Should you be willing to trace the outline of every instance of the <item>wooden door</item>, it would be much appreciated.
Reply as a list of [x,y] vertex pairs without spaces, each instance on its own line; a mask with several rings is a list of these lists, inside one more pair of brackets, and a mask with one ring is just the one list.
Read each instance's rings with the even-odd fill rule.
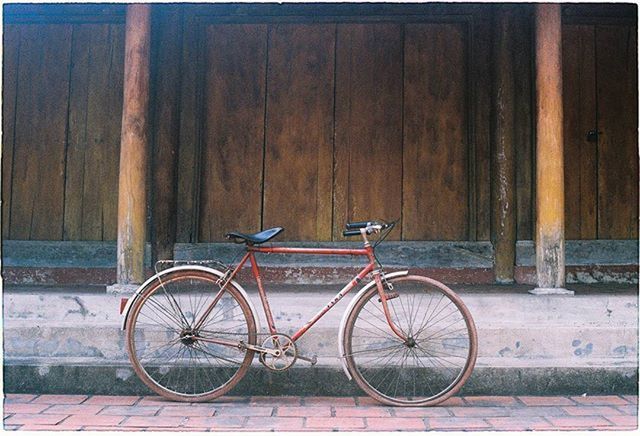
[[568,24],[563,27],[563,77],[565,160],[565,195],[566,239],[628,239],[637,237],[638,214],[637,59],[636,27],[631,25]]
[[[199,203],[197,217],[198,242],[222,241],[224,233],[233,229],[252,231],[279,225],[286,229],[283,240],[341,240],[344,223],[351,220],[401,218],[392,239],[417,240],[469,240],[475,226],[472,193],[476,188],[470,124],[472,117],[468,23],[463,21],[436,23],[318,22],[284,23],[266,20],[262,23],[204,23],[202,37],[202,104],[200,133],[201,161],[196,175]],[[189,177],[195,165],[182,171],[180,177]]]

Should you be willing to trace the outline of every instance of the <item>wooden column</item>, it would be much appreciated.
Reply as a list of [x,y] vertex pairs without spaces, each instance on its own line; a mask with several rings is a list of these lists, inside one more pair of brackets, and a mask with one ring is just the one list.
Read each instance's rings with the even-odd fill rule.
[[494,57],[493,70],[493,88],[492,92],[493,108],[491,133],[492,137],[492,219],[491,233],[495,251],[495,261],[494,270],[496,283],[513,283],[514,277],[516,231],[515,154],[515,83],[514,52],[514,11],[512,6],[498,5],[494,21],[493,52]]
[[173,245],[176,240],[176,211],[178,146],[180,130],[179,100],[181,81],[182,39],[182,5],[154,5],[153,33],[154,37],[153,52],[155,77],[154,84],[154,144],[151,199],[152,207],[152,225],[151,234],[154,260],[173,259]]
[[150,4],[131,4],[127,6],[126,21],[124,73],[124,89],[119,179],[117,261],[117,283],[123,285],[141,283],[144,279],[144,253],[146,230],[146,184],[148,133],[149,79]]
[[535,9],[536,47],[536,103],[537,115],[536,148],[536,254],[537,284],[536,293],[546,293],[563,290],[565,283],[564,199],[563,128],[562,71],[561,42],[561,4],[537,4]]

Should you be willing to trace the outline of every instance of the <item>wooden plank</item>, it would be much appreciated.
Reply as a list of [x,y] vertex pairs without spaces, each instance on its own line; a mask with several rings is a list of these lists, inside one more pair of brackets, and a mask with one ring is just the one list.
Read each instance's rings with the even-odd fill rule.
[[491,215],[491,183],[490,160],[491,153],[490,138],[490,111],[484,109],[491,106],[491,63],[486,61],[491,57],[491,38],[492,26],[489,11],[485,10],[482,14],[478,14],[474,20],[473,53],[473,69],[471,91],[473,95],[470,101],[470,110],[474,112],[473,125],[473,139],[475,143],[475,168],[470,166],[470,176],[475,177],[475,207],[472,212],[476,216],[475,239],[470,233],[470,239],[485,241],[490,239]]
[[598,239],[630,239],[638,237],[638,116],[637,107],[638,95],[637,72],[637,30],[636,26],[609,25],[596,27],[598,127],[603,133],[598,138]]
[[151,187],[151,202],[152,214],[151,237],[154,260],[173,259],[173,245],[176,239],[177,163],[179,135],[179,95],[181,78],[182,46],[182,9],[175,6],[160,6],[155,10],[157,19],[152,24],[151,36],[155,51],[152,62],[152,71],[155,71],[155,83],[151,85],[154,90],[153,117],[153,146]]
[[205,115],[202,162],[202,190],[200,210],[200,242],[221,241],[227,232],[235,230],[248,232],[259,231],[261,222],[264,131],[265,89],[267,38],[267,25],[212,25],[207,28],[206,43]]
[[123,91],[122,87],[124,42],[123,26],[108,24],[76,25],[72,53],[72,60],[65,196],[64,238],[70,240],[115,240],[117,224],[118,160],[119,150]]
[[63,223],[65,150],[68,100],[69,96],[69,73],[72,29],[70,25],[23,25],[21,31],[20,60],[16,114],[13,181],[10,239],[62,240]]
[[263,227],[281,226],[287,229],[285,237],[290,240],[331,240],[332,190],[332,173],[334,66],[335,25],[313,24],[283,24],[270,27],[268,63],[267,107],[263,221]]
[[201,116],[198,95],[202,91],[198,73],[203,54],[200,48],[200,39],[205,36],[196,22],[196,16],[186,13],[183,19],[182,68],[182,76],[180,96],[180,118],[177,193],[176,242],[196,242],[197,232],[195,224],[198,215],[196,201],[199,165],[198,154],[198,146],[199,134],[198,117]]
[[516,168],[516,236],[518,240],[533,240],[535,211],[534,156],[533,120],[534,114],[532,90],[533,84],[533,53],[532,49],[533,37],[531,5],[517,5],[518,12],[515,17],[514,46],[514,75],[515,85],[514,132]]
[[591,25],[564,25],[563,30],[563,90],[564,128],[565,210],[565,234],[567,239],[596,239],[597,173],[597,141],[587,141],[587,132],[597,128],[596,111],[595,56],[595,27]]
[[468,223],[469,216],[468,193],[468,145],[467,80],[466,25],[458,23],[444,24],[407,24],[405,36],[404,140],[403,209],[403,240],[466,240],[469,234]]
[[516,165],[514,141],[515,137],[515,103],[514,48],[515,12],[512,6],[502,5],[497,7],[494,23],[492,108],[494,115],[492,119],[492,225],[491,238],[495,248],[495,264],[494,268],[495,278],[498,283],[512,283],[514,279],[516,233],[516,206],[515,179]]
[[[402,26],[395,24],[339,24],[337,33],[336,78],[334,212],[333,239],[340,239],[346,222],[380,218],[389,220],[400,218],[402,194]],[[399,239],[401,230],[399,225],[389,239]]]
[[2,239],[9,239],[11,202],[14,144],[16,100],[19,60],[20,26],[12,25],[5,25],[3,35],[3,53],[2,128]]

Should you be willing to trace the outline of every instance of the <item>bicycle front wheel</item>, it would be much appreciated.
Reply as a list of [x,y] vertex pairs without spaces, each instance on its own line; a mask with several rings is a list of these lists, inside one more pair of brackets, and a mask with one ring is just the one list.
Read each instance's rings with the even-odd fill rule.
[[474,367],[477,354],[477,334],[473,320],[467,308],[456,294],[443,284],[426,277],[416,276],[406,276],[387,280],[390,285],[385,291],[389,296],[387,303],[392,320],[405,336],[405,341],[393,333],[386,319],[377,288],[373,288],[361,296],[349,314],[346,322],[343,344],[347,366],[356,383],[370,396],[383,403],[396,406],[428,406],[438,404],[456,393],[469,377]]
[[[243,295],[230,283],[219,300],[211,307],[219,289],[217,276],[208,272],[199,270],[180,270],[160,277],[145,288],[132,305],[126,324],[127,347],[134,371],[147,386],[160,395],[174,401],[207,401],[227,393],[244,375],[250,366],[254,353],[239,344],[256,344],[256,324],[250,307]],[[207,339],[220,340],[239,345],[234,346],[208,342]]]

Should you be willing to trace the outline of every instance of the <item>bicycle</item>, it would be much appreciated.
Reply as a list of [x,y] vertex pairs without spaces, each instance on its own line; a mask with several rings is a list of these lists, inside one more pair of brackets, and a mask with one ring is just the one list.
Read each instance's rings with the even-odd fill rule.
[[[370,273],[372,278],[353,299],[343,315],[338,341],[341,361],[347,374],[370,396],[383,403],[395,406],[428,406],[438,404],[455,394],[467,380],[474,367],[477,354],[477,333],[471,314],[459,297],[445,285],[427,277],[411,275],[405,270],[386,274],[375,254],[375,247],[385,239],[397,223],[366,221],[347,223],[343,236],[362,236],[364,248],[306,248],[262,246],[284,230],[278,227],[251,234],[232,232],[225,236],[234,242],[245,244],[245,254],[235,266],[224,266],[223,271],[199,265],[174,266],[156,274],[144,283],[127,303],[124,312],[123,327],[126,331],[127,349],[136,374],[153,391],[171,400],[195,402],[212,400],[229,392],[247,372],[256,353],[260,363],[272,371],[284,371],[300,359],[316,364],[315,359],[299,355],[295,342]],[[255,257],[255,253],[355,256],[365,256],[369,263],[314,316],[292,336],[277,331]],[[249,260],[268,326],[268,337],[258,345],[258,316],[245,291],[234,278]],[[378,235],[373,244],[368,240],[370,235]]]

